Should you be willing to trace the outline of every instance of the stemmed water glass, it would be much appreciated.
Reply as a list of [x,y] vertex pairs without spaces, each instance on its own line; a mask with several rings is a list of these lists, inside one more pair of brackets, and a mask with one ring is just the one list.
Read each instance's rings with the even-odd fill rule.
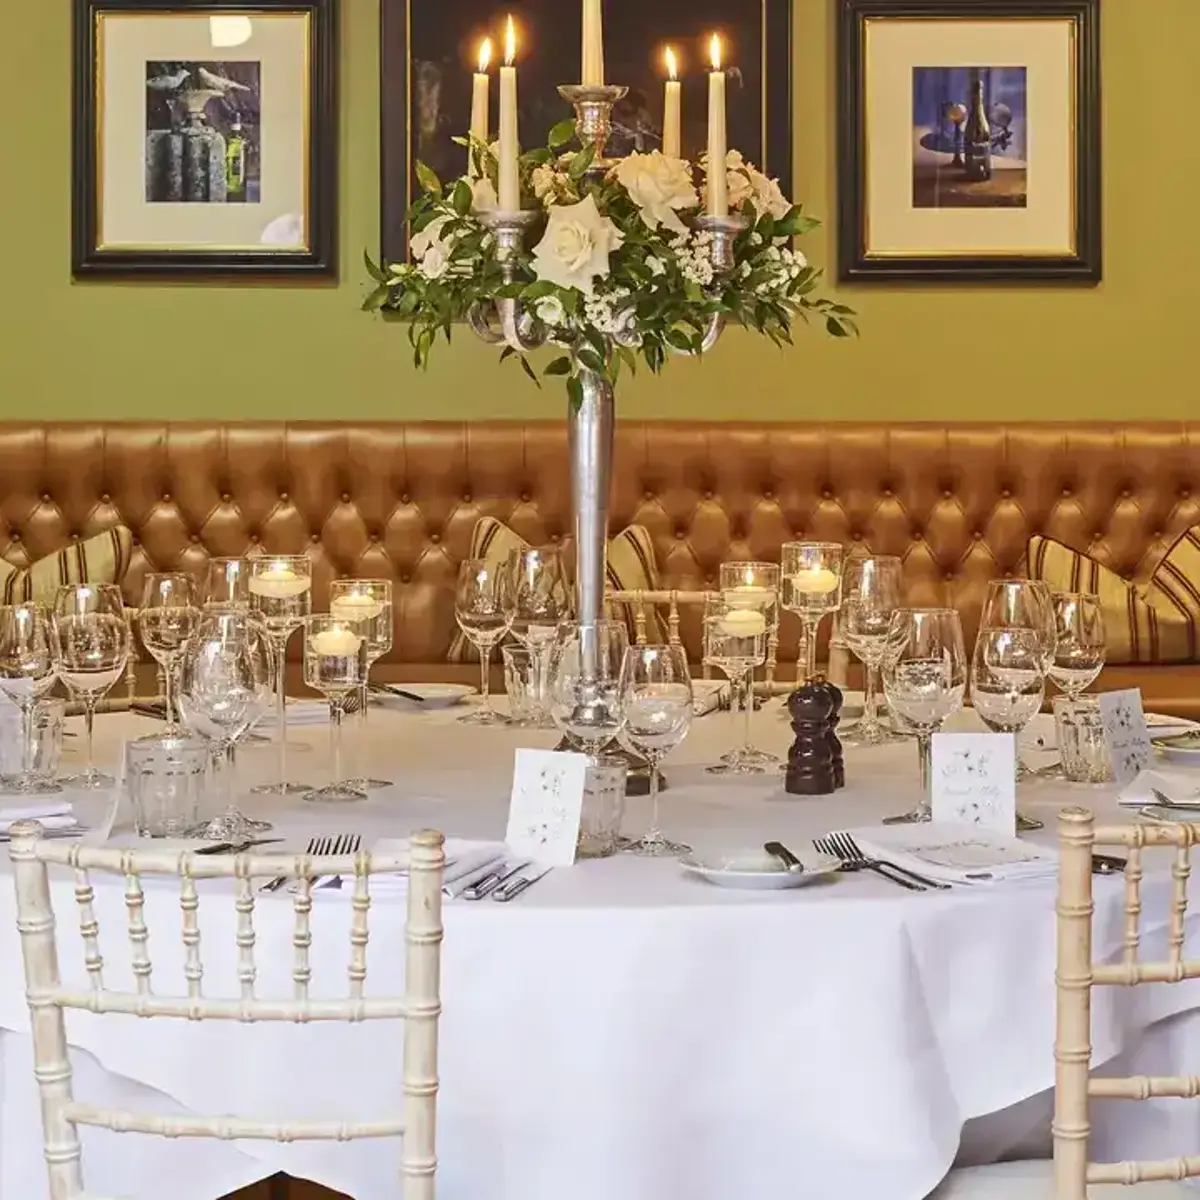
[[250,576],[250,560],[245,558],[219,557],[210,560],[203,590],[203,603],[205,607],[215,606],[225,608],[230,607],[248,610],[250,606],[249,580]]
[[5,791],[25,795],[53,794],[63,790],[58,783],[38,776],[34,771],[35,720],[38,700],[52,689],[58,673],[58,647],[51,615],[41,606],[34,603],[0,607],[0,691],[21,709],[23,738],[22,772],[17,778],[5,781]]
[[647,834],[623,847],[629,852],[646,856],[677,855],[688,852],[689,846],[667,840],[660,829],[658,808],[660,764],[687,736],[693,717],[693,691],[686,655],[681,647],[666,645],[635,645],[625,651],[619,681],[619,702],[623,718],[620,739],[649,763],[651,820]]
[[505,724],[505,719],[492,706],[490,691],[490,671],[492,652],[508,633],[514,618],[512,574],[506,563],[498,567],[483,559],[468,559],[461,562],[455,599],[455,613],[458,624],[467,638],[479,651],[481,666],[481,702],[477,709],[459,718],[464,723],[479,725]]
[[316,615],[306,618],[303,653],[304,677],[307,685],[326,696],[330,709],[332,780],[329,785],[306,793],[304,798],[309,801],[347,802],[365,799],[367,794],[349,781],[343,781],[341,770],[341,730],[345,704],[352,693],[361,690],[368,673],[367,641],[360,623],[329,615]]
[[309,785],[288,780],[287,764],[286,662],[288,641],[310,613],[312,580],[310,559],[303,555],[267,557],[248,560],[249,568],[247,586],[250,610],[265,626],[274,656],[276,711],[276,731],[279,780],[254,788],[254,793],[282,795],[305,794],[312,790]]
[[878,745],[902,739],[882,724],[878,714],[878,681],[886,650],[888,633],[892,615],[903,605],[903,560],[894,556],[874,556],[848,561],[843,582],[843,604],[840,616],[842,635],[847,647],[863,663],[865,676],[863,714],[857,725],[844,733],[839,730],[839,739],[848,744]]
[[512,634],[529,652],[532,712],[527,725],[536,728],[554,728],[546,706],[546,678],[550,653],[559,624],[571,616],[571,593],[567,583],[562,554],[558,549],[527,548],[512,550],[508,560],[508,568],[512,576],[513,608]]
[[782,548],[782,603],[784,608],[800,615],[804,628],[804,668],[802,682],[813,679],[817,672],[817,646],[819,626],[824,616],[837,612],[841,605],[844,552],[841,544],[798,542],[784,544]]
[[628,630],[622,621],[601,620],[587,626],[568,621],[559,626],[551,652],[548,690],[551,715],[557,726],[568,738],[593,758],[598,757],[617,735],[622,725],[620,675],[628,642]]
[[[717,668],[729,678],[733,692],[741,685],[752,687],[753,671],[765,662],[767,648],[768,620],[762,609],[742,607],[740,600],[723,592],[719,597],[711,597],[706,601],[703,626],[703,652],[705,665]],[[710,773],[721,775],[764,774],[768,768],[744,753],[707,768]],[[744,722],[744,748],[749,745],[752,704],[746,707]],[[736,730],[738,713],[736,705],[731,705]]]
[[[390,581],[370,579],[339,579],[331,583],[330,615],[341,620],[354,622],[356,630],[365,640],[366,669],[359,691],[359,712],[358,716],[360,751],[365,757],[367,742],[369,699],[368,688],[370,671],[374,664],[392,649],[394,636],[393,615],[393,589]],[[390,786],[390,781],[359,776],[349,781],[349,786],[359,790],[372,790]]]
[[[772,645],[777,645],[780,614],[780,566],[774,563],[756,562],[729,562],[720,565],[718,582],[722,595],[733,607],[762,613],[767,623],[768,657]],[[722,762],[734,766],[744,763],[772,766],[780,762],[777,756],[753,746],[750,731],[754,702],[754,674],[752,670],[737,683],[731,685],[731,706],[736,713],[739,701],[746,711],[745,745],[736,748],[722,757]]]
[[971,703],[984,725],[994,732],[1011,733],[1016,737],[1039,712],[1044,699],[1046,678],[1040,641],[1033,630],[1013,628],[1005,629],[981,630],[977,638],[971,672]]
[[179,736],[181,728],[176,719],[174,704],[178,669],[186,643],[197,627],[202,612],[196,604],[195,587],[192,577],[181,573],[149,573],[145,580],[141,604],[138,614],[138,626],[142,641],[147,650],[163,670],[166,726],[159,734],[150,735],[153,739]]
[[884,689],[889,709],[897,713],[918,739],[921,799],[916,809],[906,814],[885,819],[885,824],[907,824],[931,821],[930,784],[930,749],[932,736],[950,716],[962,709],[967,678],[967,661],[959,613],[948,609],[900,609],[892,615],[883,666]]
[[230,606],[207,609],[186,646],[180,669],[179,704],[186,727],[210,743],[214,763],[220,772],[226,809],[232,808],[234,781],[234,747],[239,740],[267,710],[271,697],[273,651],[263,625],[247,611]]
[[1102,671],[1106,660],[1106,631],[1099,597],[1093,594],[1057,592],[1052,594],[1051,605],[1056,627],[1056,644],[1054,658],[1048,670],[1049,678],[1073,701],[1095,681]]
[[120,590],[112,584],[77,584],[60,587],[56,595],[54,619],[59,661],[59,676],[73,698],[84,707],[86,738],[86,766],[83,773],[64,780],[67,785],[80,789],[93,790],[112,786],[113,779],[99,772],[94,765],[94,719],[97,703],[123,675],[131,648],[131,633]]

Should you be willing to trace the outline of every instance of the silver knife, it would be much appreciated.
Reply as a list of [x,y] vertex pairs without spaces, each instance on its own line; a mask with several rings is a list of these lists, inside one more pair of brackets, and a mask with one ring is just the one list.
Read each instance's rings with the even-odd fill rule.
[[466,900],[480,900],[530,865],[530,860],[506,860],[462,892],[462,898]]
[[547,875],[552,868],[548,867],[534,868],[529,871],[522,871],[496,888],[492,894],[492,899],[498,902],[505,903],[513,900],[534,884]]

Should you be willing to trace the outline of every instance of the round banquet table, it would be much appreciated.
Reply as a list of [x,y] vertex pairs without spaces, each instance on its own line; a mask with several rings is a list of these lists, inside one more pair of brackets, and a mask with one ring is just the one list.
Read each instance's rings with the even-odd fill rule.
[[[674,862],[619,857],[556,870],[512,904],[445,902],[438,1195],[444,1200],[700,1200],[797,1195],[819,1200],[922,1200],[956,1160],[985,1161],[1045,1145],[1053,1070],[1055,916],[1052,881],[914,894],[863,873],[784,893],[729,892],[686,876]],[[400,1109],[401,1029],[397,1023],[255,1027],[68,1013],[77,1097],[144,1110],[302,1119],[366,1119]],[[332,809],[291,800],[245,796],[243,808],[271,820],[296,850],[315,832],[360,832],[368,843],[430,825],[463,838],[503,838],[514,748],[553,745],[554,735],[460,726],[454,712],[403,712],[375,711],[362,756],[396,785],[359,804]],[[867,825],[916,802],[915,744],[847,751],[848,788],[827,799],[788,798],[778,776],[726,780],[703,772],[733,739],[728,715],[697,719],[688,740],[669,762],[661,815],[668,835],[707,849],[754,847],[772,837],[798,848],[826,830]],[[207,1200],[280,1170],[364,1200],[398,1194],[396,1143],[299,1144],[183,1142],[84,1130],[84,1180],[94,1194],[158,1200],[168,1179],[173,1200]],[[47,1195],[10,879],[0,881],[0,1200],[36,1200]],[[1200,1059],[1200,984],[1098,991],[1092,1032],[1097,1062],[1169,1075]],[[1200,1109],[1169,1102],[1096,1105],[1094,1158],[1169,1156],[1200,1137]],[[146,911],[156,992],[185,994],[177,882],[148,882]],[[291,996],[292,908],[287,892],[259,897],[255,915],[260,995]],[[345,995],[350,905],[338,893],[318,893],[313,915],[314,996]],[[372,903],[368,995],[402,989],[404,904],[399,894]],[[237,995],[233,904],[205,898],[200,909],[206,994]],[[95,877],[107,986],[132,986],[122,884]],[[1083,802],[1116,819],[1114,790],[1037,781],[1022,789],[1022,806],[1052,824],[1059,805]],[[54,879],[63,979],[85,979],[70,878]],[[1163,949],[1170,864],[1149,862],[1143,915],[1145,953]],[[1097,956],[1119,954],[1122,932],[1120,878],[1097,878]],[[97,722],[100,757],[116,762],[121,740],[154,730],[153,721],[112,715]],[[313,751],[291,755],[292,774],[325,780],[325,729],[310,726],[293,734]],[[791,734],[776,702],[756,718],[756,741],[782,753]],[[274,752],[248,748],[239,756],[243,784],[272,775]],[[102,825],[106,796],[73,797],[85,819]],[[646,800],[630,801],[628,829],[645,825]]]

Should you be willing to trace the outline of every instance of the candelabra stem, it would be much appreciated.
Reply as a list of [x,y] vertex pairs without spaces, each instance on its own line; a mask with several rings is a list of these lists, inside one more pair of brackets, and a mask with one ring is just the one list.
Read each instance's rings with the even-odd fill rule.
[[577,621],[583,626],[594,625],[602,616],[605,590],[609,503],[612,469],[615,408],[614,392],[610,382],[586,369],[579,377],[583,397],[577,407],[572,403],[569,413],[571,484],[575,523]]

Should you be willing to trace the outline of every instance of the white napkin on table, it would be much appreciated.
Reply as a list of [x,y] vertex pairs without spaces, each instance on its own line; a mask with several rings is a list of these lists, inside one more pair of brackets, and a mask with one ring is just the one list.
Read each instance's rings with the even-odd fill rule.
[[1157,789],[1177,804],[1194,807],[1200,812],[1200,772],[1156,768],[1143,770],[1118,794],[1119,805],[1137,807],[1159,803],[1152,790]]
[[723,696],[727,696],[729,688],[728,682],[720,680],[693,680],[693,716],[698,718],[718,710]]
[[[464,839],[447,839],[444,849],[446,861],[443,884],[443,895],[450,899],[458,896],[478,872],[504,861],[508,852],[502,843],[472,841]],[[407,870],[393,873],[371,875],[369,886],[372,896],[404,896],[407,891],[409,877]],[[381,855],[402,855],[408,851],[408,839],[381,839],[373,845],[371,853]],[[315,887],[349,895],[353,893],[352,881],[342,881],[342,887],[332,886],[333,880],[320,880]]]
[[[320,699],[288,699],[286,718],[289,727],[301,727],[327,724],[329,720],[329,706],[327,701]],[[275,711],[273,709],[261,717],[256,724],[256,730],[273,729],[277,723]]]
[[0,836],[8,837],[13,824],[22,820],[37,820],[47,829],[64,829],[73,827],[79,823],[70,802],[51,802],[18,806],[8,806],[0,802]]
[[941,882],[975,885],[1009,881],[1051,878],[1057,873],[1058,857],[1054,849],[963,824],[931,823],[911,826],[882,826],[849,831],[858,846],[867,856],[895,864]]

